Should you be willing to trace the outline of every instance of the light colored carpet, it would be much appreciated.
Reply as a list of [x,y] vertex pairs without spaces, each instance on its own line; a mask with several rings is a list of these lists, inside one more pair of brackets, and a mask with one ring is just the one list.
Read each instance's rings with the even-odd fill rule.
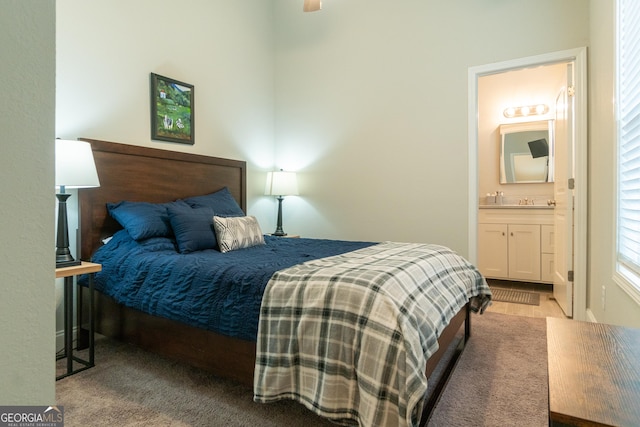
[[[199,370],[105,338],[96,341],[96,367],[58,381],[56,385],[56,401],[65,408],[65,426],[236,426],[311,427],[336,425],[316,416],[301,405],[290,401],[267,405],[253,403],[251,389],[209,375]],[[545,320],[505,315],[488,312],[481,316],[473,315],[473,334],[429,422],[429,426],[547,426],[546,337]]]
[[472,327],[473,336],[468,343],[431,418],[429,426],[516,426],[523,427],[548,426],[548,394],[547,371],[546,320],[541,318],[530,318],[488,312],[481,316],[474,316]]

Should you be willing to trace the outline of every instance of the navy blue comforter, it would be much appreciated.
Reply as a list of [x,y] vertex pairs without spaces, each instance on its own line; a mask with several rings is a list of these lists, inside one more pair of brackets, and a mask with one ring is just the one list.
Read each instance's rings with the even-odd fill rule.
[[96,252],[91,261],[102,264],[103,270],[95,275],[95,288],[124,305],[154,315],[167,318],[236,338],[255,341],[261,302],[265,287],[274,272],[309,260],[331,256],[370,246],[375,243],[314,239],[265,237],[266,244],[223,254],[216,250],[206,250],[183,255],[176,251],[175,241],[169,238],[151,238],[141,242],[134,241],[125,230],[121,230],[105,245]]

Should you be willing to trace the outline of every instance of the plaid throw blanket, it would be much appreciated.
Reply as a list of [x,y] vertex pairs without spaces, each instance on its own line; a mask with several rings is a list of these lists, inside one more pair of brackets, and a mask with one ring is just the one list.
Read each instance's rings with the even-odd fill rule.
[[263,298],[259,323],[254,381],[254,401],[271,402],[285,398],[297,400],[313,411],[338,423],[373,427],[418,425],[428,384],[425,374],[426,361],[438,348],[438,336],[457,312],[471,299],[476,310],[482,311],[490,299],[490,291],[484,279],[475,268],[448,248],[435,245],[387,242],[344,254],[311,261],[276,272],[268,284]]

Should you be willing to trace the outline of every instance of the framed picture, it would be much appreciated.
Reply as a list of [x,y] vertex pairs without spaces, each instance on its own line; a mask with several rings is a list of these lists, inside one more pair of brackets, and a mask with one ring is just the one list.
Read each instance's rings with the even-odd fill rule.
[[176,80],[151,73],[151,139],[188,144],[194,144],[194,86]]

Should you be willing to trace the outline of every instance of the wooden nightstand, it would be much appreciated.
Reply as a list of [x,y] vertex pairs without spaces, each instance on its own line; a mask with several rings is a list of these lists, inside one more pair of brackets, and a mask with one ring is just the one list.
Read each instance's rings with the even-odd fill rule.
[[[83,261],[80,265],[67,267],[56,268],[56,278],[64,278],[64,336],[65,340],[64,353],[56,358],[58,360],[66,358],[67,366],[66,373],[57,376],[56,380],[63,378],[94,366],[94,330],[95,324],[93,307],[94,274],[102,269],[102,265]],[[73,355],[73,313],[74,309],[73,298],[73,277],[83,274],[89,274],[89,293],[91,303],[89,309],[89,359],[85,360]],[[74,361],[84,366],[74,370],[73,365]],[[76,310],[80,310],[80,304],[77,300]],[[80,321],[79,311],[75,317]],[[80,329],[80,325],[78,325],[78,330]]]

